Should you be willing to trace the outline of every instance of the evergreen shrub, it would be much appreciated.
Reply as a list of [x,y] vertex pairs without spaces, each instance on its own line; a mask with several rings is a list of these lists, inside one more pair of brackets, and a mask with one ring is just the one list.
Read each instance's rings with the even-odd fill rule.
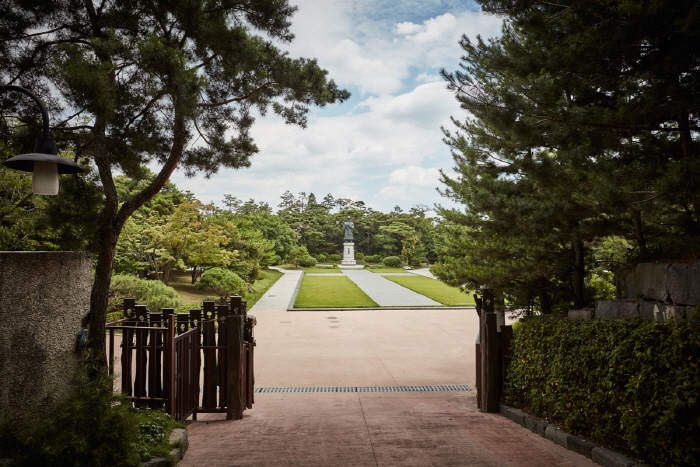
[[389,256],[385,258],[384,258],[382,262],[383,265],[387,267],[398,268],[402,267],[403,263],[400,257],[396,256]]
[[331,254],[327,257],[330,262],[337,263],[341,262],[342,259],[341,255],[337,254]]
[[378,255],[369,255],[365,257],[365,262],[368,263],[380,263],[382,260],[382,256],[377,254]]
[[656,465],[679,466],[695,465],[700,456],[700,329],[697,321],[678,319],[667,322],[648,322],[602,319],[593,321],[544,319],[535,318],[524,322],[514,330],[512,357],[507,376],[505,402],[533,411],[535,415],[563,424],[565,430],[621,451],[628,452]]
[[138,467],[141,463],[154,457],[169,457],[170,447],[167,437],[172,429],[179,426],[170,416],[159,410],[136,410],[124,395],[113,390],[114,379],[86,366],[76,378],[74,394],[56,405],[50,414],[26,414],[23,420],[0,419],[0,458],[9,458],[14,461],[9,465],[26,467],[41,466],[64,467]]
[[148,309],[155,312],[165,308],[178,308],[183,304],[180,296],[176,290],[157,280],[152,280],[140,279],[134,276],[124,275],[114,275],[111,280],[110,289],[111,294],[115,297],[115,302],[121,304],[123,298],[134,298],[137,304],[142,304],[146,305]]
[[306,256],[299,261],[299,265],[304,268],[316,266],[317,262],[315,258],[311,256]]
[[215,292],[222,301],[227,299],[230,295],[239,295],[244,296],[247,292],[247,287],[246,282],[235,273],[225,268],[213,268],[204,272],[199,280],[195,285],[199,290],[203,290],[210,288]]

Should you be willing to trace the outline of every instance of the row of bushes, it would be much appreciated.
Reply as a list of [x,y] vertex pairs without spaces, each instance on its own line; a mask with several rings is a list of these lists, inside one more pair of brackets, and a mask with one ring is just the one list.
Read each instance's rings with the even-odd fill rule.
[[49,413],[26,413],[21,421],[0,417],[0,458],[13,459],[12,466],[93,467],[137,467],[154,457],[167,457],[170,465],[176,465],[170,454],[169,435],[173,428],[183,427],[162,410],[135,409],[123,394],[113,391],[114,379],[85,366],[76,377],[74,394],[57,403]]
[[696,321],[674,320],[667,322],[643,322],[627,320],[595,320],[591,322],[535,318],[524,322],[515,328],[512,358],[507,377],[505,402],[532,411],[537,416],[563,424],[565,430],[621,451],[628,452],[658,465],[671,466],[695,465],[700,456],[700,327]]

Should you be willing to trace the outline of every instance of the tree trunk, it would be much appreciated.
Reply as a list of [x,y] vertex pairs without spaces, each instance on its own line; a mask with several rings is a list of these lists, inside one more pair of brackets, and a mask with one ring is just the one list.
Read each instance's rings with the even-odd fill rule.
[[99,250],[96,271],[91,294],[90,312],[86,321],[89,326],[88,349],[92,352],[91,356],[98,365],[98,369],[107,367],[106,354],[106,316],[112,271],[117,242],[122,229],[129,217],[140,207],[161,190],[178,164],[183,152],[186,140],[185,117],[176,110],[173,129],[173,140],[170,154],[159,173],[150,184],[120,207],[118,198],[112,175],[106,140],[106,121],[98,116],[93,130],[95,150],[95,159],[105,195],[105,206],[101,214],[98,227],[99,243]]
[[641,217],[641,210],[631,206],[630,208],[630,212],[634,225],[634,232],[637,243],[641,250],[646,248],[646,241],[643,230],[643,225]]
[[541,310],[542,314],[548,315],[552,313],[552,305],[551,298],[549,294],[547,286],[548,282],[546,278],[542,277],[537,280],[537,291]]
[[99,230],[99,237],[100,245],[91,296],[90,312],[88,323],[90,331],[90,348],[92,352],[92,358],[101,366],[106,366],[106,317],[108,305],[108,296],[110,287],[116,244],[122,227],[113,228],[113,219],[106,218],[102,220]]

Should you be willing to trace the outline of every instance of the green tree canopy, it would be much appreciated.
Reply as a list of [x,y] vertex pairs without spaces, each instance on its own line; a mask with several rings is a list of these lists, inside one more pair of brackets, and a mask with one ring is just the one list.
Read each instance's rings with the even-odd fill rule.
[[549,312],[555,307],[590,305],[592,297],[586,293],[585,280],[592,267],[590,247],[604,237],[620,235],[634,241],[641,254],[678,254],[672,250],[698,251],[700,226],[700,167],[697,148],[700,94],[697,70],[700,60],[700,6],[696,2],[663,0],[604,2],[573,0],[551,3],[528,0],[482,0],[483,9],[505,17],[502,37],[487,41],[463,37],[461,44],[465,54],[459,71],[442,73],[468,117],[453,120],[459,130],[445,133],[456,163],[457,178],[443,176],[445,195],[465,205],[464,212],[445,210],[448,248],[444,251],[438,275],[459,285],[497,287],[509,294],[512,303]]
[[[28,2],[11,0],[0,5],[0,82],[24,85],[46,100],[53,119],[53,131],[76,135],[76,159],[90,161],[98,170],[105,203],[98,221],[99,251],[89,319],[92,349],[99,353],[104,350],[104,327],[108,292],[116,241],[127,219],[161,190],[177,166],[192,174],[212,175],[221,167],[246,168],[257,149],[249,133],[256,112],[265,115],[269,110],[283,117],[288,123],[305,126],[308,109],[344,100],[350,94],[337,88],[313,59],[291,58],[274,43],[288,43],[294,38],[288,27],[295,9],[285,0],[176,0],[164,3],[147,0],[91,1],[64,0]],[[114,170],[136,177],[147,164],[158,172],[144,188],[120,203],[114,180]]]

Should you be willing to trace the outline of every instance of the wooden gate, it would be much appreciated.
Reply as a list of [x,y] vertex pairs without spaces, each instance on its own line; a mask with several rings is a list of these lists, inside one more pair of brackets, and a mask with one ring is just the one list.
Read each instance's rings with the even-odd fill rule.
[[504,311],[496,312],[493,291],[489,289],[483,289],[481,298],[474,294],[476,305],[476,310],[479,316],[479,340],[476,344],[476,372],[477,406],[482,412],[492,413],[499,411],[499,402],[503,394],[507,369],[510,359],[510,345],[513,334],[512,326],[505,326],[504,321]]
[[[189,314],[175,314],[173,309],[164,309],[160,312],[149,312],[144,305],[136,305],[133,299],[124,299],[124,319],[108,324],[108,357],[110,373],[114,373],[116,366],[121,369],[121,389],[135,405],[163,408],[178,421],[192,416],[195,421],[198,413],[227,413],[227,419],[241,419],[244,408],[253,408],[254,379],[253,366],[255,345],[252,318],[246,315],[246,303],[238,296],[233,296],[227,305],[216,306],[213,301],[204,301],[202,309],[191,309]],[[115,360],[119,348],[119,362]]]

